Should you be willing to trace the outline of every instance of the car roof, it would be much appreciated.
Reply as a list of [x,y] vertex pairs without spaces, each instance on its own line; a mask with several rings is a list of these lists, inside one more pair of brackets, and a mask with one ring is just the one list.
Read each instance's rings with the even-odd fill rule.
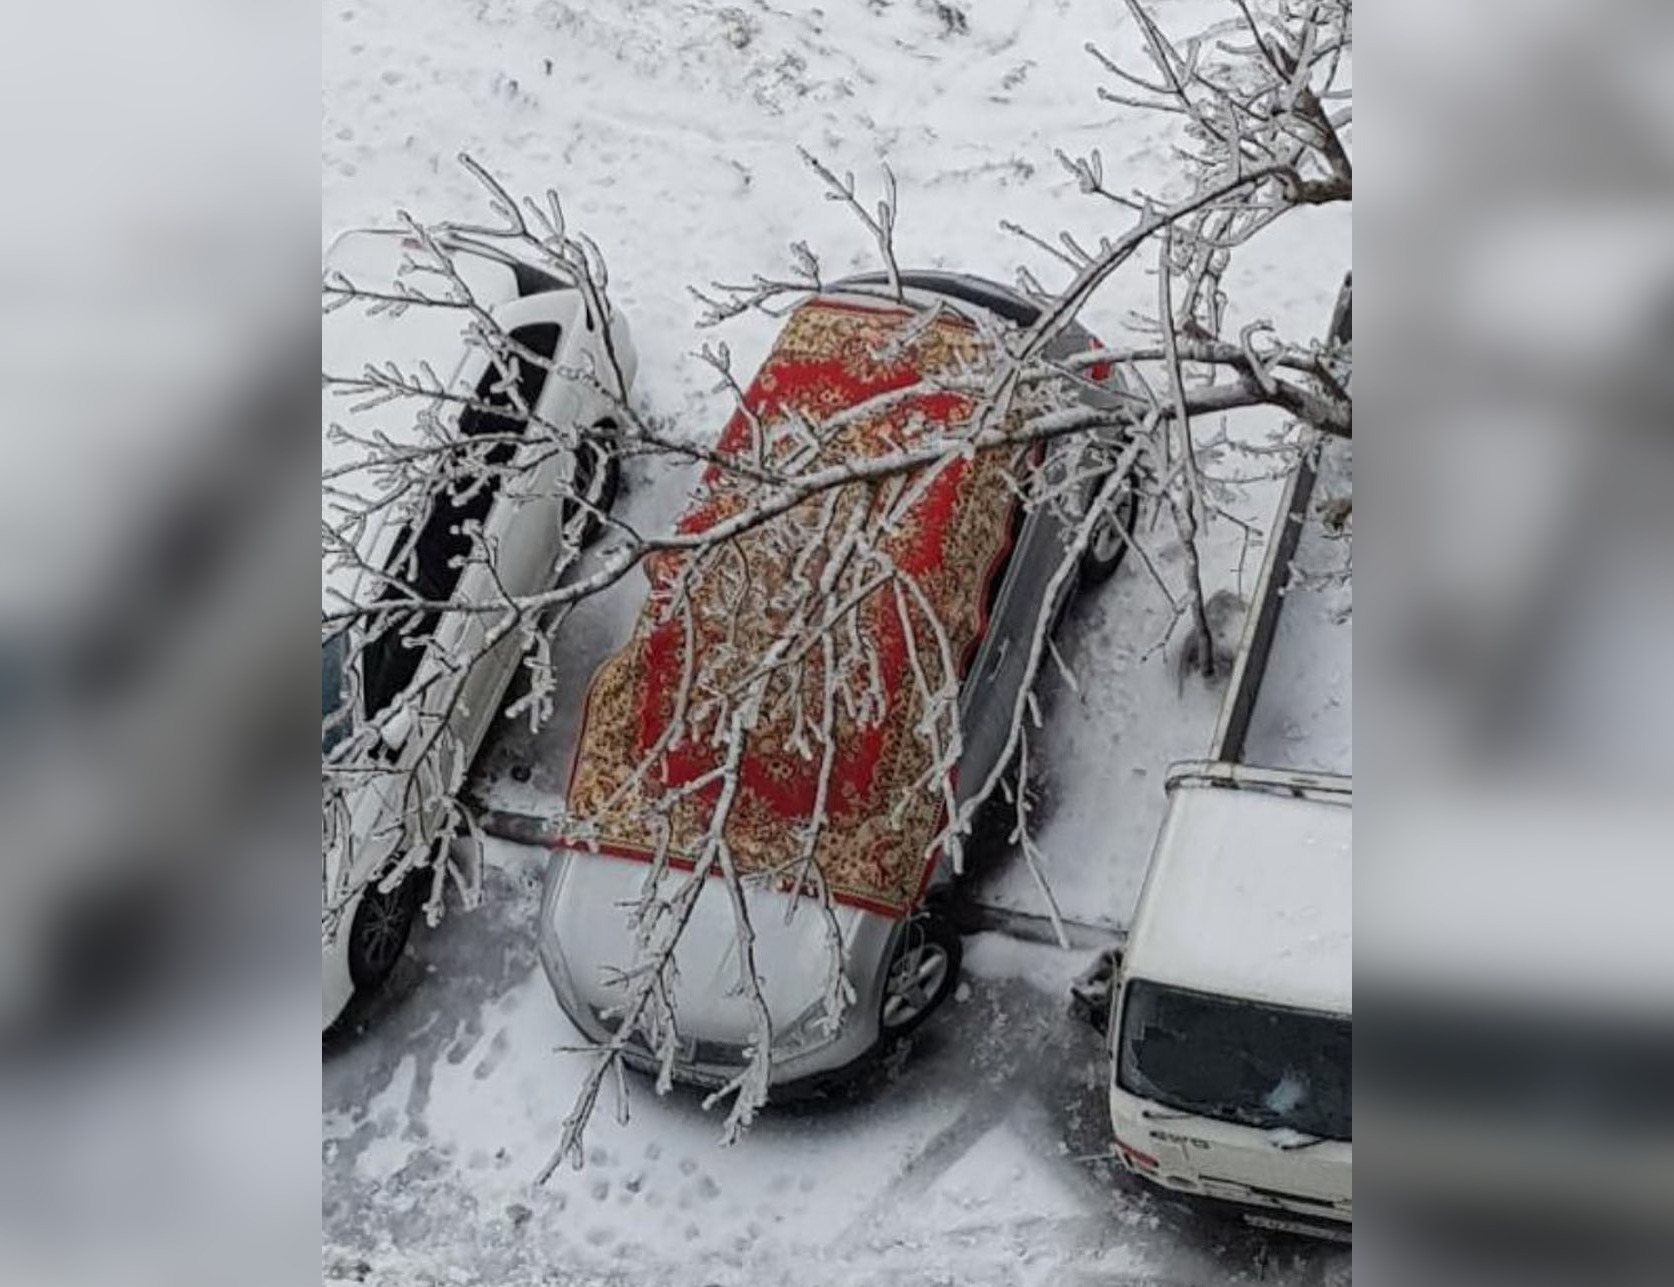
[[[1039,318],[1040,306],[1011,288],[997,282],[971,274],[936,270],[911,270],[897,274],[897,280],[905,295],[926,294],[978,306],[1019,326],[1030,326]],[[889,276],[881,271],[850,275],[827,285],[824,293],[862,292],[873,297],[888,294]]]
[[[817,448],[821,459],[883,454],[912,434],[928,433],[967,412],[971,397],[922,383],[924,371],[954,372],[983,351],[984,341],[966,319],[944,313],[913,333],[912,349],[882,356],[917,311],[892,300],[839,294],[814,297],[791,314],[745,394],[750,415],[735,414],[718,441],[720,454],[747,453],[755,442],[752,416],[765,420],[784,412],[826,425],[855,407],[876,408],[847,422]],[[878,646],[877,680],[886,715],[862,729],[847,710],[839,714],[829,800],[833,823],[822,835],[816,860],[838,900],[896,917],[922,896],[940,823],[940,801],[920,784],[933,765],[919,744],[910,651],[898,644],[899,620],[892,596],[875,592],[863,603],[866,636]],[[656,589],[629,644],[600,668],[589,694],[569,792],[570,806],[585,818],[600,810],[606,851],[648,857],[654,845],[645,819],[656,774],[632,775],[632,768],[656,739],[645,734],[672,699],[679,624],[659,598],[675,582],[681,563],[672,557],[647,565]],[[954,658],[975,647],[985,626],[984,590],[1003,568],[1016,501],[1011,461],[1001,453],[981,453],[938,470],[905,519],[882,537],[892,560],[933,596]],[[769,702],[774,713],[754,732],[743,762],[736,817],[754,820],[732,843],[740,869],[783,864],[786,847],[815,800],[821,756],[793,754],[792,730],[773,721],[794,719],[798,705]],[[698,532],[724,519],[742,504],[735,476],[711,466],[699,494],[678,522],[680,532]],[[688,740],[665,754],[681,760],[665,779],[670,786],[705,770],[713,752]],[[747,533],[737,544],[766,593],[774,576],[772,546]],[[695,817],[683,819],[673,851],[690,853],[702,839]],[[725,582],[707,577],[687,597],[721,595]],[[725,613],[766,637],[767,627],[733,605]],[[759,531],[807,520],[795,511]]]
[[1346,800],[1186,781],[1174,787],[1154,849],[1125,959],[1128,974],[1197,990],[1346,1015],[1352,1009],[1352,810]]
[[[1040,317],[1042,301],[1030,298],[1013,288],[976,274],[938,270],[906,270],[896,274],[902,297],[912,307],[926,307],[938,300],[951,302],[961,311],[967,312],[974,307],[1019,328],[1030,328]],[[826,285],[822,294],[826,297],[841,295],[852,300],[856,295],[893,306],[888,275],[880,271],[852,275]],[[1078,320],[1069,320],[1044,351],[1046,357],[1061,360],[1101,346],[1099,341]],[[1098,375],[1098,382],[1118,390],[1127,387],[1121,373],[1111,368]]]

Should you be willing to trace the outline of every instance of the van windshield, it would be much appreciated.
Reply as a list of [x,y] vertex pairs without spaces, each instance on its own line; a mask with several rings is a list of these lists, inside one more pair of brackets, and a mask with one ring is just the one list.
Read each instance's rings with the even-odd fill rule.
[[1184,1112],[1264,1129],[1287,1129],[1312,1137],[1347,1141],[1352,1135],[1351,1019],[1344,1017],[1201,993],[1136,978],[1128,983],[1122,1010],[1116,1081],[1123,1090]]

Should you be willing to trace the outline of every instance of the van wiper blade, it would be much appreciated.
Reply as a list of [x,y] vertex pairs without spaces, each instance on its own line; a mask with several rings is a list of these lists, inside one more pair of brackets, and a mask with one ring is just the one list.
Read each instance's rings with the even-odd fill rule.
[[1325,1137],[1315,1136],[1282,1128],[1268,1132],[1268,1140],[1274,1147],[1284,1151],[1295,1151],[1312,1147],[1326,1141]]
[[1183,1120],[1195,1116],[1195,1114],[1183,1112],[1157,1111],[1141,1108],[1138,1114],[1146,1121],[1174,1121]]

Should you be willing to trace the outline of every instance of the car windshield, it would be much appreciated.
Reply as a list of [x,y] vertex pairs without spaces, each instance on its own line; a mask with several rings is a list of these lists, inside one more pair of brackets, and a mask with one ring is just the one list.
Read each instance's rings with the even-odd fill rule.
[[1211,995],[1137,979],[1128,983],[1122,1011],[1117,1084],[1124,1090],[1184,1112],[1264,1129],[1286,1129],[1319,1139],[1350,1140],[1352,1132],[1351,1020],[1346,1017]]
[[350,721],[349,712],[343,708],[345,694],[344,671],[346,642],[344,634],[338,633],[325,640],[322,646],[322,755],[327,755],[347,735]]

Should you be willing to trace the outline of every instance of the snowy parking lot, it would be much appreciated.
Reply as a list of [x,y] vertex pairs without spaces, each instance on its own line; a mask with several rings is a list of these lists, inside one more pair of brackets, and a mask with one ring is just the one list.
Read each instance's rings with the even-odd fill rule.
[[532,952],[539,851],[497,845],[487,905],[420,935],[386,993],[352,1012],[346,1031],[328,1040],[324,1069],[323,1208],[326,1280],[383,1284],[511,1283],[732,1284],[1095,1284],[1346,1283],[1348,1249],[1258,1232],[1149,1192],[1110,1163],[1100,1038],[1066,1013],[1064,986],[1085,957],[987,934],[967,940],[966,984],[899,1060],[827,1099],[771,1109],[735,1147],[719,1146],[719,1119],[685,1091],[658,1100],[646,1079],[629,1077],[631,1118],[619,1125],[606,1103],[590,1131],[587,1166],[560,1169],[544,1188],[532,1182],[553,1147],[588,1058],[552,996]]
[[[591,1058],[553,997],[533,951],[543,849],[492,840],[484,907],[420,932],[386,991],[355,1006],[325,1047],[324,1206],[327,1278],[375,1283],[513,1282],[675,1284],[1017,1283],[1326,1284],[1348,1280],[1348,1250],[1257,1230],[1148,1190],[1109,1159],[1108,1057],[1097,1034],[1068,1013],[1067,986],[1092,955],[986,931],[967,938],[963,987],[898,1057],[826,1099],[772,1107],[735,1147],[720,1146],[721,1120],[690,1091],[659,1099],[646,1079],[628,1075],[630,1120],[618,1123],[609,1094],[589,1131],[586,1166],[535,1186]],[[1219,690],[1179,687],[1168,649],[1152,649],[1159,616],[1133,566],[1071,609],[1059,642],[1079,674],[1077,692],[1060,680],[1045,682],[1046,752],[1036,780],[1053,887],[1071,917],[1093,927],[1120,927],[1132,905],[1162,805],[1161,765],[1205,749]],[[476,792],[501,810],[535,821],[559,804],[582,690],[596,662],[620,643],[638,596],[632,589],[590,601],[564,624],[560,714],[536,736],[504,720],[480,762]],[[1039,915],[1038,896],[1013,848],[979,852],[970,896],[982,906]],[[681,494],[680,480],[630,475],[624,513],[649,519]]]
[[[1255,1230],[1148,1190],[1111,1162],[1103,1041],[1067,1012],[1066,986],[1092,956],[988,931],[966,938],[963,985],[898,1057],[826,1099],[770,1107],[735,1147],[720,1146],[721,1119],[687,1091],[660,1098],[632,1074],[625,1122],[609,1088],[588,1131],[586,1165],[537,1184],[590,1060],[550,992],[533,947],[543,850],[500,839],[490,843],[484,905],[417,932],[387,989],[356,1003],[324,1048],[323,1271],[329,1283],[774,1284],[1346,1284],[1348,1249]],[[834,275],[877,266],[865,236],[797,161],[798,145],[872,186],[886,162],[899,182],[901,262],[1010,278],[1020,262],[1058,286],[1064,271],[999,226],[1006,219],[1049,236],[1064,227],[1095,243],[1107,217],[1060,168],[1052,150],[1100,147],[1107,172],[1166,188],[1172,162],[1166,125],[1099,101],[1084,41],[1120,52],[1138,39],[1118,6],[1099,0],[941,4],[918,0],[850,0],[818,8],[642,0],[333,0],[325,6],[322,241],[354,224],[480,215],[477,189],[453,158],[466,149],[518,194],[558,190],[568,217],[599,242],[641,358],[635,402],[646,413],[695,436],[718,431],[729,402],[691,352],[707,339],[687,287],[782,270],[789,242],[806,239]],[[1161,812],[1166,765],[1206,752],[1221,690],[1180,673],[1171,608],[1132,559],[1114,579],[1070,608],[1058,644],[1075,681],[1046,676],[1034,815],[1057,902],[1094,940],[1126,926]],[[472,791],[490,807],[538,823],[560,807],[584,691],[594,667],[621,642],[646,587],[638,574],[568,614],[557,636],[555,717],[537,733],[503,722],[482,755]],[[1320,331],[1349,258],[1349,211],[1304,212],[1238,260],[1231,298],[1297,335]],[[1250,594],[1278,483],[1222,486],[1219,501],[1246,524],[1212,523],[1203,538],[1205,589]],[[1042,916],[1042,897],[1013,849],[981,854],[969,896],[992,912]],[[1204,458],[1222,481],[1260,474],[1278,416],[1238,412]],[[631,467],[621,513],[643,527],[665,521],[682,506],[691,478]],[[1154,303],[1152,278],[1137,269],[1094,299],[1081,320],[1114,341],[1129,307]],[[773,336],[771,320],[745,316],[721,332],[746,377]],[[1158,8],[1188,27],[1221,15],[1217,0],[1175,0]],[[1158,528],[1153,553],[1164,575],[1179,570],[1180,547]],[[1335,709],[1347,676],[1317,675],[1312,696]]]

